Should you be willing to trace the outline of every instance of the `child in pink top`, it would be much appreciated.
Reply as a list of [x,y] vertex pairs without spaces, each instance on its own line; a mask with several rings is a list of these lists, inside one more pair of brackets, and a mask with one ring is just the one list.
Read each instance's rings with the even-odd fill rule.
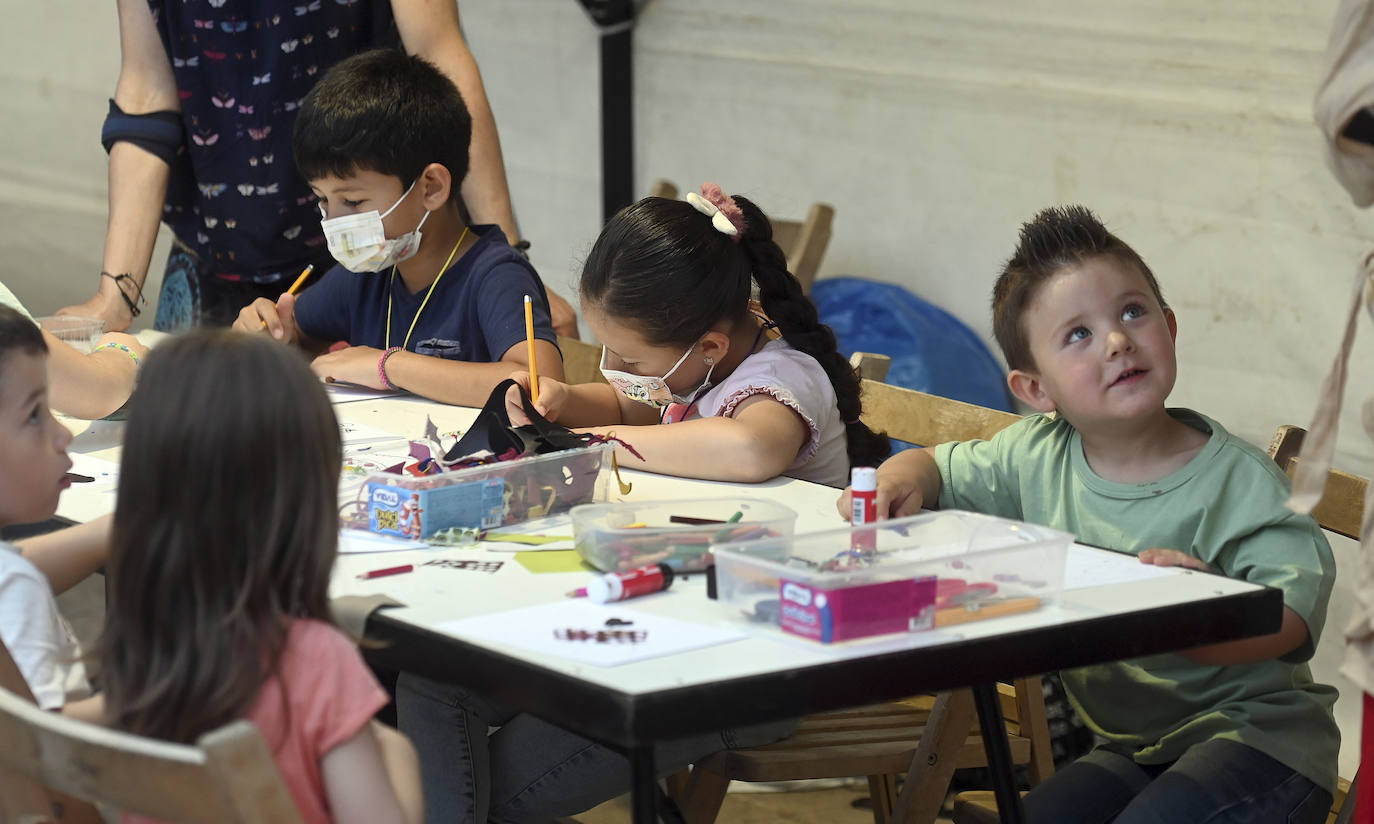
[[115,728],[169,741],[188,742],[239,717],[256,722],[305,822],[418,822],[421,817],[416,757],[402,737],[371,722],[386,697],[349,639],[331,623],[327,592],[338,541],[336,492],[341,460],[340,430],[322,387],[298,355],[264,338],[218,329],[196,332],[167,341],[149,356],[130,406],[110,549],[108,618],[94,655],[104,689],[102,718]]

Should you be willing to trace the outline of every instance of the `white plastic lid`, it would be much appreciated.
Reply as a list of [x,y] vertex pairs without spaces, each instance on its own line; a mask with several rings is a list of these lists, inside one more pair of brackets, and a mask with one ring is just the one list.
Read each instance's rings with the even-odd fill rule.
[[854,467],[851,471],[851,488],[858,491],[872,491],[876,490],[876,468],[872,467]]
[[610,601],[619,599],[623,590],[623,583],[615,574],[597,575],[588,582],[586,587],[588,599],[595,603],[606,603]]

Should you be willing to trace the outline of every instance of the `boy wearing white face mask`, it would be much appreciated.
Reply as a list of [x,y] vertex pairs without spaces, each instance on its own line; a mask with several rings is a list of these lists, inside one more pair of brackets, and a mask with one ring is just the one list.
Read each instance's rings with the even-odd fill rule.
[[242,310],[234,327],[265,334],[319,353],[338,340],[349,345],[317,356],[312,367],[321,377],[383,389],[402,389],[448,403],[480,406],[494,385],[517,369],[527,368],[523,306],[524,295],[532,296],[539,368],[561,378],[562,367],[544,288],[531,264],[510,246],[498,226],[466,226],[458,204],[458,187],[467,171],[471,120],[454,84],[429,63],[396,50],[377,50],[340,62],[325,75],[303,102],[293,136],[294,160],[318,198],[328,248],[339,264],[298,297],[284,293],[275,303],[262,297]]

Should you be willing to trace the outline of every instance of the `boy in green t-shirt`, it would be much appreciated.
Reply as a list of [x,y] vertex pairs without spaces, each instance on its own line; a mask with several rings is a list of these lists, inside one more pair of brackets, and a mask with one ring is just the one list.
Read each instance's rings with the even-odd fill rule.
[[[1063,672],[1070,699],[1101,741],[1099,747],[1038,786],[1025,798],[1028,821],[1041,822],[1325,821],[1335,785],[1339,734],[1331,713],[1336,689],[1313,682],[1308,664],[1324,621],[1335,568],[1329,546],[1313,519],[1286,511],[1287,480],[1267,456],[1198,412],[1164,407],[1176,377],[1176,319],[1144,261],[1081,206],[1046,209],[1022,228],[1019,245],[993,290],[994,331],[1010,367],[1009,388],[1036,412],[989,440],[947,444],[895,454],[878,469],[877,506],[882,517],[913,514],[923,506],[969,509],[1073,531],[1082,541],[1138,554],[1143,562],[1208,570],[1284,590],[1282,628],[1270,635]],[[847,491],[839,508],[848,514]]]

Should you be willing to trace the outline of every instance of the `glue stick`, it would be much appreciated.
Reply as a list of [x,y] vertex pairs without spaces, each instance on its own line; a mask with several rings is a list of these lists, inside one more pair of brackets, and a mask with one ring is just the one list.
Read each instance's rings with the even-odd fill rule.
[[852,499],[851,522],[854,526],[872,522],[877,520],[876,495],[876,468],[870,467],[854,467],[851,472],[851,483]]
[[[851,472],[851,528],[859,528],[877,520],[876,468],[871,467],[854,467]],[[851,548],[854,552],[871,553],[876,547],[876,537],[874,529],[858,529],[852,533]]]
[[667,564],[659,563],[620,572],[613,572],[598,576],[589,581],[586,587],[586,595],[592,602],[601,603],[617,601],[664,590],[670,587],[674,577],[674,572]]

